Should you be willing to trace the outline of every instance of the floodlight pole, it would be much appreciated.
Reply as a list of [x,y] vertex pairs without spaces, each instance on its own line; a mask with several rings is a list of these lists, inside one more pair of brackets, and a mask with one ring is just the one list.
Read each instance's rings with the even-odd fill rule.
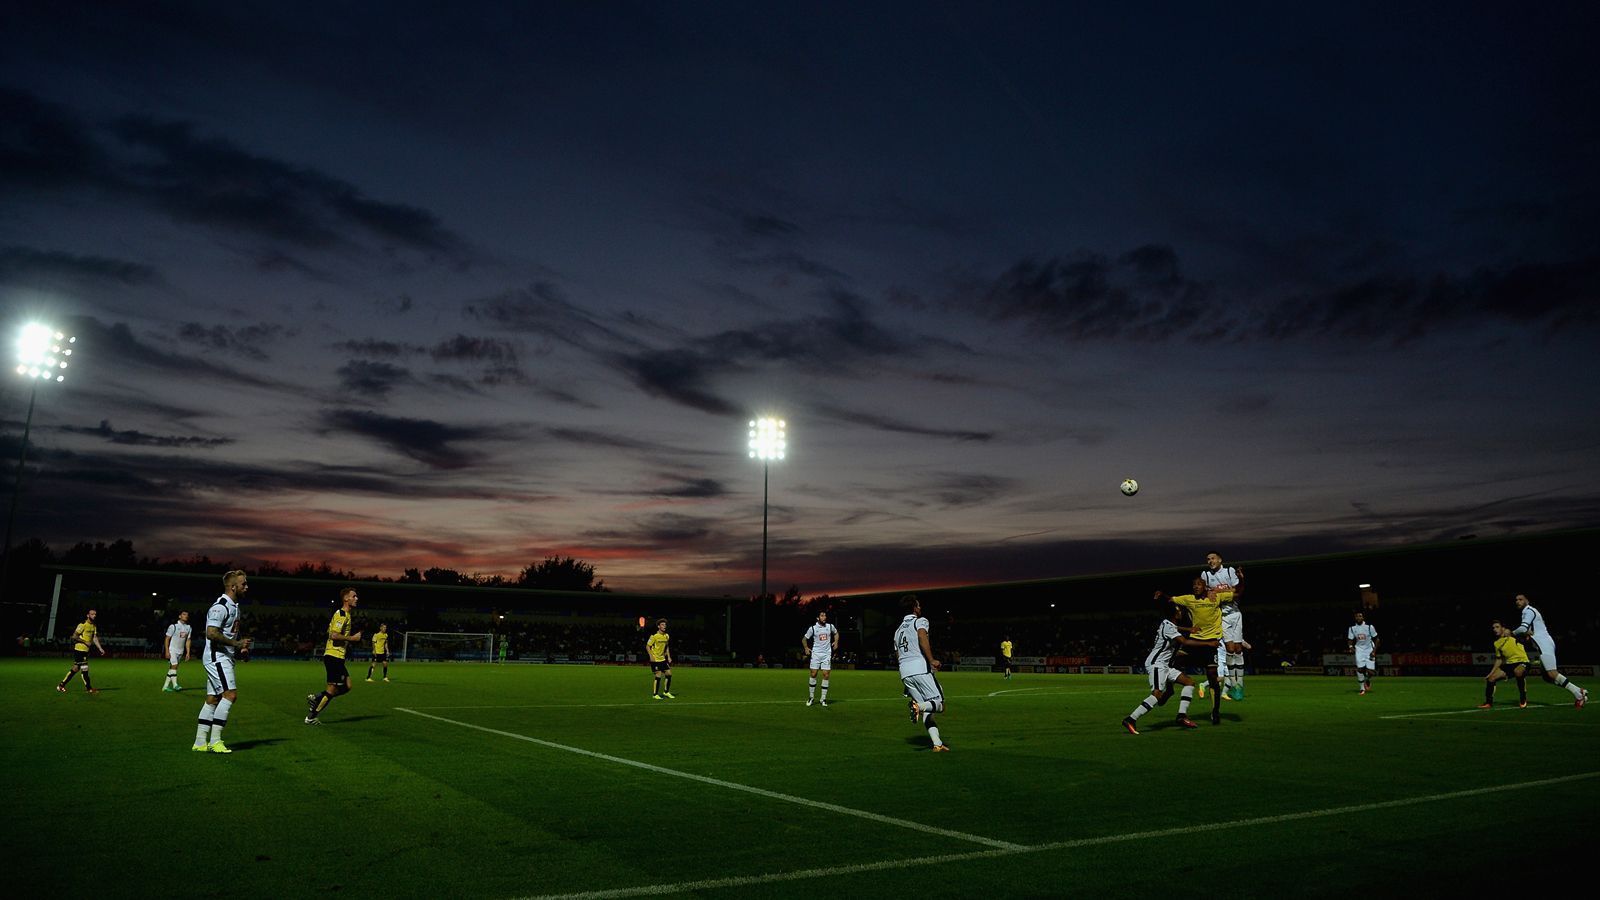
[[31,424],[37,392],[37,381],[30,389],[30,400],[26,416],[22,445],[15,477],[3,548],[3,562],[0,562],[0,598],[5,595],[8,583],[9,567],[13,529],[27,453]]
[[767,578],[768,564],[768,494],[770,463],[763,459],[763,514],[762,559],[760,602],[760,642],[761,652],[764,656],[767,631],[766,625],[768,598]]

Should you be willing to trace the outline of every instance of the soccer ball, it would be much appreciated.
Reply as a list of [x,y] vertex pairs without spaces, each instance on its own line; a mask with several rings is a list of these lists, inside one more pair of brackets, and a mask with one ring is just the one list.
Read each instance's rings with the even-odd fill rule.
[[1133,496],[1138,492],[1139,488],[1138,482],[1132,478],[1127,478],[1121,484],[1120,488],[1122,493],[1127,496]]

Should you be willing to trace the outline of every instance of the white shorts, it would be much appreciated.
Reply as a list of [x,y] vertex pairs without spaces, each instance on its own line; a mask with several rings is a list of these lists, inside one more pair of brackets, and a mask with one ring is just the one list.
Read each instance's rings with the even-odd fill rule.
[[[1538,649],[1538,658],[1542,668],[1546,671],[1558,670],[1554,641],[1550,640],[1542,641],[1536,638],[1532,642]],[[1534,655],[1530,651],[1530,656]]]
[[831,655],[823,656],[813,655],[810,659],[809,668],[813,670],[827,670],[831,671]]
[[237,686],[234,671],[234,660],[230,657],[220,655],[206,660],[205,667],[207,674],[207,694],[211,696],[218,696],[227,691],[236,690]]
[[177,667],[183,659],[184,655],[183,651],[180,649],[168,656],[170,666]]
[[1222,616],[1223,643],[1240,643],[1244,642],[1242,618],[1242,611],[1237,611]]
[[1151,670],[1147,672],[1147,679],[1152,695],[1158,695],[1164,692],[1182,673],[1176,669],[1162,666]]
[[943,711],[944,701],[941,688],[932,672],[913,675],[903,675],[902,680],[912,699],[922,708]]
[[1364,653],[1358,650],[1355,655],[1355,664],[1358,669],[1375,670],[1374,655],[1370,650]]

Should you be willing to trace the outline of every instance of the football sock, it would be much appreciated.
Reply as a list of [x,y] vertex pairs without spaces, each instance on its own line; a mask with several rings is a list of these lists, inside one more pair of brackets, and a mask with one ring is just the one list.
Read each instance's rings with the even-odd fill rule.
[[69,671],[59,684],[64,686],[69,683],[77,673],[77,669],[75,668],[69,670]]
[[1526,678],[1525,676],[1516,678],[1519,692],[1519,701],[1524,703],[1527,701]]
[[821,696],[822,700],[826,701],[829,687],[829,680],[823,679],[821,686]]
[[371,679],[373,674],[374,668],[371,664],[365,677],[369,680]]
[[315,719],[331,702],[332,696],[325,690],[319,693],[311,715]]
[[[1582,689],[1568,679],[1563,675],[1558,675],[1555,681],[1555,685],[1566,689],[1576,698],[1582,697]],[[87,684],[87,672],[85,672],[85,679]]]
[[1490,703],[1492,704],[1495,691],[1495,685],[1492,681],[1486,684],[1485,691],[1485,703]]
[[930,714],[924,717],[924,723],[931,740],[934,745],[942,744],[938,728],[932,719],[932,715]]
[[1135,721],[1142,717],[1160,703],[1160,699],[1156,694],[1151,694],[1134,709],[1128,716]]
[[1187,714],[1195,692],[1194,686],[1190,685],[1185,685],[1180,693],[1179,714],[1183,716]]
[[382,669],[383,677],[388,679],[388,668],[389,668],[386,662]]
[[670,674],[665,677],[664,681],[663,692],[667,693],[671,691],[672,676]]
[[659,675],[653,677],[653,681],[652,694],[655,695],[660,693],[660,687],[661,679]]
[[166,685],[176,685],[176,669],[170,667],[166,677]]
[[86,690],[92,690],[92,684],[90,680],[89,668],[85,665],[82,669],[81,674]]
[[210,731],[210,743],[216,743],[222,739],[222,735],[233,701],[223,697],[217,702],[213,716]]
[[202,746],[208,743],[212,720],[215,710],[215,704],[208,702],[202,707],[197,723],[198,727],[195,742],[195,746]]
[[814,698],[816,691],[817,680],[813,677],[809,679],[808,690],[808,699]]

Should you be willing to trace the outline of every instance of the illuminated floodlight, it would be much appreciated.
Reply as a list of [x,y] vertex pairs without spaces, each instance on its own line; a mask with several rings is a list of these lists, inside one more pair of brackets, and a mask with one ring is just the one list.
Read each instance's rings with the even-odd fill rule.
[[38,381],[64,382],[66,371],[76,338],[39,323],[30,323],[22,328],[16,343],[16,374]]
[[1369,583],[1362,583],[1358,584],[1358,588],[1364,590],[1369,589],[1373,586]]
[[784,420],[770,417],[763,417],[749,421],[749,436],[748,449],[750,458],[765,460],[784,460],[786,453],[786,424]]

